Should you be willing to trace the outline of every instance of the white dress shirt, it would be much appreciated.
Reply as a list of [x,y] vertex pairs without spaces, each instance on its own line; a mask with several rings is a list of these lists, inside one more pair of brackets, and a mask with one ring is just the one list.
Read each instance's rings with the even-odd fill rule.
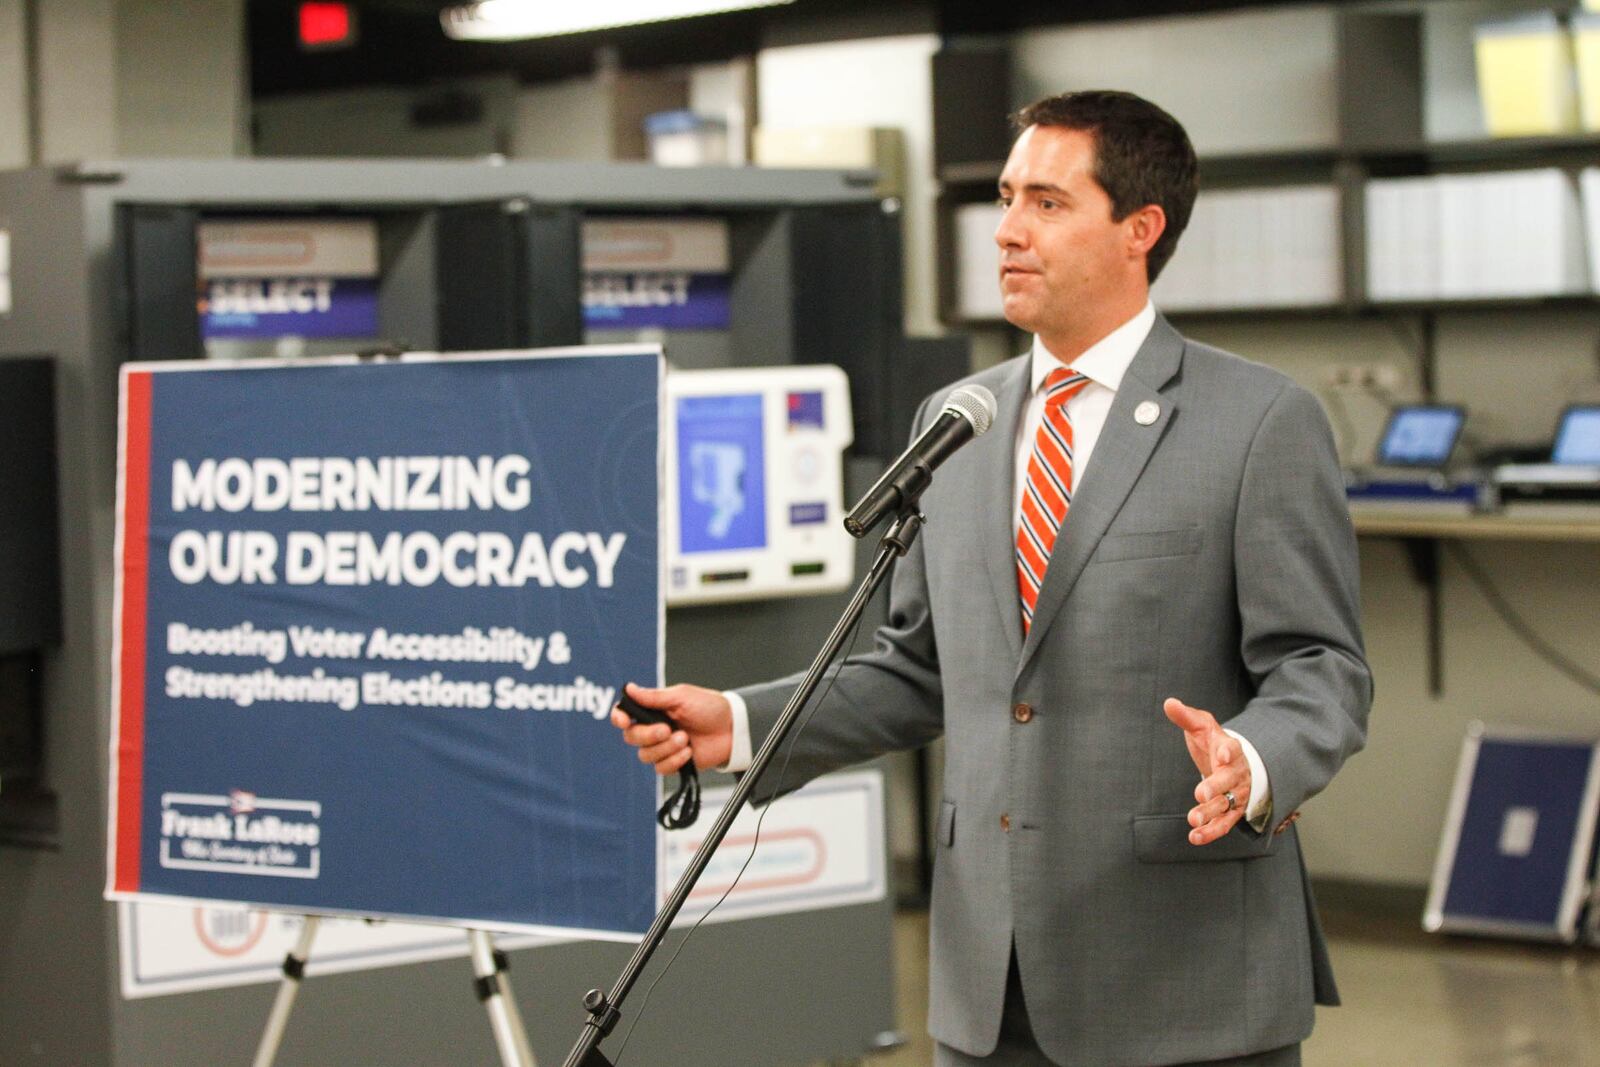
[[[1155,309],[1149,300],[1136,315],[1078,356],[1070,366],[1091,381],[1067,401],[1067,413],[1073,427],[1074,459],[1072,475],[1074,493],[1081,484],[1123,376],[1155,324]],[[1044,408],[1043,384],[1049,372],[1063,365],[1036,336],[1031,349],[1031,384],[1029,397],[1014,440],[1015,466],[1012,527],[1017,529],[1027,473],[1027,466]],[[1259,754],[1248,740],[1228,729],[1240,743],[1251,772],[1252,791],[1245,817],[1256,830],[1263,830],[1271,814],[1270,782]],[[747,707],[737,692],[725,692],[733,711],[733,742],[729,761],[720,769],[737,772],[748,768],[753,758]]]

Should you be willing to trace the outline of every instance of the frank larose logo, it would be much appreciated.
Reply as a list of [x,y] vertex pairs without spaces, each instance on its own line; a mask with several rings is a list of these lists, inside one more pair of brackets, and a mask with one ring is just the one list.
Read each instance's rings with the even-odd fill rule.
[[282,877],[317,878],[320,872],[320,801],[262,798],[251,792],[235,789],[227,795],[168,793],[162,795],[160,857],[162,867]]

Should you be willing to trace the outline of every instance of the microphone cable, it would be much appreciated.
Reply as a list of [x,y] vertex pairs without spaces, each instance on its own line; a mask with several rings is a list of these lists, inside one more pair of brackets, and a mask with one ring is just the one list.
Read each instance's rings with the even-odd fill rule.
[[728,897],[744,875],[758,849],[762,825],[768,812],[780,797],[782,784],[799,738],[811,720],[821,709],[854,649],[864,617],[864,612],[852,626],[846,646],[849,651],[834,667],[826,687],[803,714],[786,744],[787,748],[784,761],[776,779],[775,795],[761,810],[758,816],[751,849],[733,880],[716,901],[690,927],[649,986],[612,1060],[613,1064],[620,1065],[622,1055],[657,985],[674,963],[684,947],[705,921]]

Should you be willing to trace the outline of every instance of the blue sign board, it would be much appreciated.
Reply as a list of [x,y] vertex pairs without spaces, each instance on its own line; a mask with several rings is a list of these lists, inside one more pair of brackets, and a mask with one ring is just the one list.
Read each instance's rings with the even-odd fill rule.
[[1592,741],[1523,736],[1491,736],[1475,725],[1465,742],[1425,919],[1428,928],[1572,941],[1576,937],[1579,911],[1585,900],[1600,796],[1600,747]]
[[659,683],[662,633],[657,487],[660,350],[635,347],[540,356],[430,358],[375,364],[341,360],[265,365],[148,364],[124,367],[119,514],[116,712],[108,895],[235,901],[294,911],[405,917],[628,936],[647,928],[657,900],[656,781],[605,720],[623,682]]

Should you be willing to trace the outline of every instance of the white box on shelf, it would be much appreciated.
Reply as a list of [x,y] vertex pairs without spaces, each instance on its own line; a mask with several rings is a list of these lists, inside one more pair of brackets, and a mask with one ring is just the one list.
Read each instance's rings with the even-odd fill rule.
[[1439,296],[1448,299],[1545,297],[1579,293],[1589,289],[1576,187],[1569,175],[1558,167],[1524,171],[1440,176],[1435,179],[1440,212],[1439,257]]
[[764,167],[833,168],[875,170],[879,176],[875,191],[882,196],[903,196],[905,191],[905,162],[904,137],[901,129],[890,127],[847,126],[779,127],[757,126],[754,135],[754,162]]
[[1004,211],[997,205],[986,202],[960,206],[954,213],[955,268],[956,286],[956,311],[960,318],[968,320],[998,319],[1004,317],[999,286],[999,250],[994,237]]
[[1265,287],[1274,306],[1311,306],[1335,304],[1344,298],[1340,192],[1335,186],[1291,186],[1273,191],[1264,214],[1268,246],[1262,260],[1266,272]]
[[1590,273],[1590,292],[1600,292],[1600,168],[1590,167],[1583,170],[1580,177],[1582,206]]
[[1433,179],[1438,223],[1436,253],[1438,268],[1436,295],[1443,298],[1469,298],[1482,295],[1493,288],[1488,283],[1493,264],[1488,262],[1486,252],[1502,243],[1503,218],[1489,208],[1491,201],[1483,175],[1441,175]]
[[1376,179],[1366,184],[1366,213],[1367,294],[1371,300],[1398,302],[1435,299],[1438,295],[1438,225],[1440,212],[1435,179],[1425,178]]
[[1203,306],[1214,269],[1215,249],[1214,203],[1202,195],[1195,204],[1188,225],[1172,257],[1164,267],[1152,289],[1152,300],[1164,310],[1185,310]]
[[1217,193],[1220,210],[1218,217],[1218,254],[1211,298],[1214,307],[1252,307],[1251,292],[1258,291],[1261,246],[1259,219],[1260,200],[1251,190],[1225,190]]
[[1573,294],[1590,290],[1576,188],[1570,176],[1556,167],[1525,171],[1374,180],[1366,186],[1368,294],[1375,302],[1444,299],[1532,298]]
[[1338,303],[1342,294],[1342,266],[1338,191],[1333,186],[1297,186],[1280,188],[1218,190],[1201,194],[1175,255],[1154,286],[1153,296],[1159,307],[1172,311],[1310,306]]
[[643,121],[652,163],[661,166],[693,167],[711,165],[724,165],[728,163],[728,133],[726,120],[717,116],[699,114],[685,109],[649,114]]

